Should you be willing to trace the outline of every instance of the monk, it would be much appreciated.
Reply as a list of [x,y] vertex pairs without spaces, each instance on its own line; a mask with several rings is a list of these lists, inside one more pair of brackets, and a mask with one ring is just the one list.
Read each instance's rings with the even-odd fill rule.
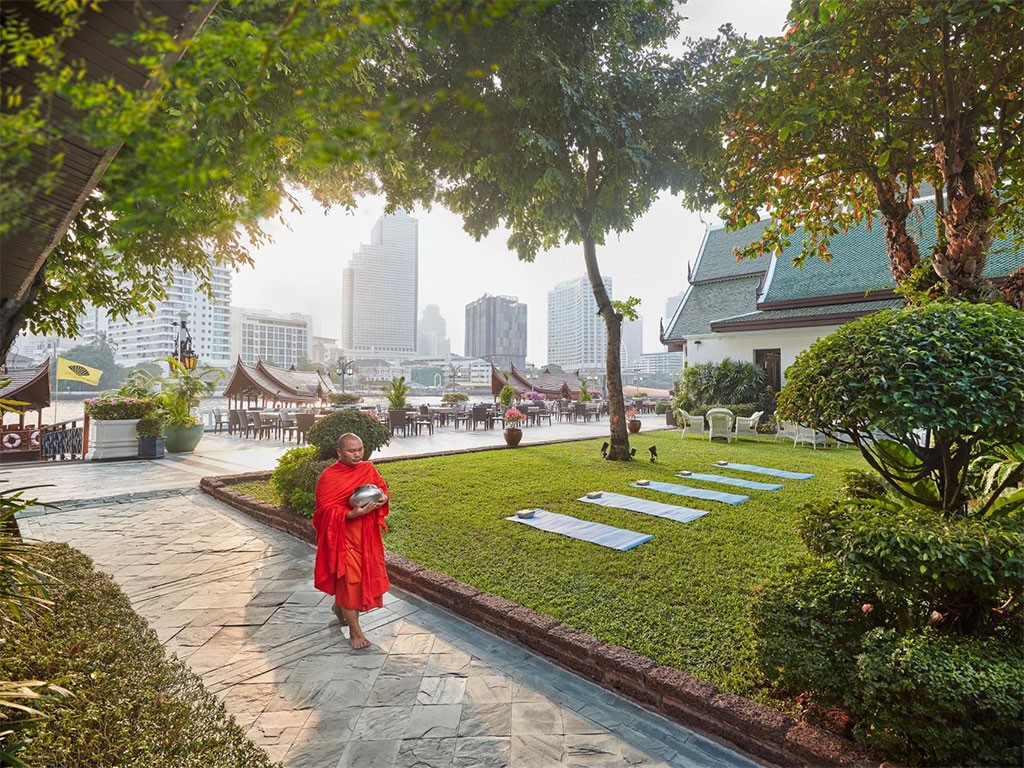
[[[349,626],[349,645],[354,649],[367,648],[370,644],[359,625],[359,613],[383,606],[383,596],[390,586],[385,567],[382,531],[386,529],[385,517],[389,514],[388,486],[371,462],[363,460],[364,446],[358,435],[347,433],[339,438],[337,446],[338,461],[325,469],[318,480],[315,492],[315,511],[312,522],[316,534],[317,548],[314,573],[314,584],[317,589],[335,597],[333,611],[342,623]],[[382,500],[357,506],[350,505],[349,498],[355,489],[366,484],[376,485],[385,493]]]

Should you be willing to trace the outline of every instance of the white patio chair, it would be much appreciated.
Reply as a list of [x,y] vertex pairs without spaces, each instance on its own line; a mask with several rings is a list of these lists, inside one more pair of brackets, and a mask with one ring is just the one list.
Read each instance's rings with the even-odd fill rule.
[[759,435],[757,428],[758,423],[764,412],[759,410],[749,417],[736,417],[734,434],[738,438],[742,436],[758,439]]
[[719,408],[712,408],[707,413],[705,417],[707,419],[708,427],[709,442],[717,437],[726,439],[727,442],[731,442],[734,436],[733,431],[733,426],[735,419],[734,414],[729,409]]
[[816,450],[818,446],[826,447],[826,436],[823,434],[811,428],[797,425],[796,430],[796,435],[794,438],[794,447],[800,443],[809,443]]
[[795,440],[797,433],[797,427],[796,422],[781,420],[778,423],[774,440],[777,441],[781,438],[789,440]]
[[677,425],[682,428],[681,437],[684,437],[688,430],[703,435],[705,431],[705,424],[703,415],[692,415],[682,409],[676,409],[675,413],[676,417]]

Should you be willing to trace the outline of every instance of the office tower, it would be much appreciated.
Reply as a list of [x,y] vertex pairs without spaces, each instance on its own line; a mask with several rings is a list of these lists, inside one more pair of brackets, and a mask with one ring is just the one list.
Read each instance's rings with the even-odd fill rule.
[[466,306],[465,325],[465,353],[467,357],[476,357],[489,361],[501,371],[510,370],[513,365],[519,368],[525,367],[527,348],[527,306],[514,297],[486,295]]
[[285,368],[312,361],[313,353],[311,328],[311,317],[296,313],[285,314],[256,309],[231,307],[231,346],[233,359],[240,355],[243,362],[251,365],[260,360],[278,367]]
[[115,359],[118,364],[127,367],[175,356],[180,330],[179,322],[184,318],[192,341],[192,347],[202,364],[226,369],[232,365],[230,338],[230,310],[232,273],[226,268],[214,266],[212,272],[212,299],[199,289],[199,280],[193,275],[175,267],[173,279],[164,298],[150,314],[133,313],[126,319],[108,318],[107,334],[115,353]]
[[665,305],[664,324],[667,328],[668,327],[684,297],[686,291],[683,291],[668,298]]
[[450,339],[447,337],[446,322],[440,313],[439,305],[429,304],[424,307],[419,325],[418,342],[418,355],[422,357],[444,357],[450,355],[451,349]]
[[415,353],[417,338],[418,248],[418,221],[403,211],[381,216],[372,228],[370,244],[363,244],[352,257],[342,276],[342,329],[341,344],[347,355],[366,354]]
[[[607,331],[603,320],[598,314],[597,304],[588,277],[583,277],[557,284],[548,294],[548,363],[556,364],[566,371],[581,369],[605,370],[607,355]],[[608,295],[612,299],[612,279],[607,277],[601,277]]]
[[627,364],[639,359],[643,352],[643,319],[639,317],[635,320],[623,319],[621,334],[621,364],[624,369]]

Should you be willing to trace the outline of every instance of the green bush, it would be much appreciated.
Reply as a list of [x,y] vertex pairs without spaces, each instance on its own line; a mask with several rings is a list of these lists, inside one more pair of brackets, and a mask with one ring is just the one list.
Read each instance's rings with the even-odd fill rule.
[[148,416],[139,420],[136,429],[137,436],[141,438],[157,438],[163,436],[165,424],[163,418],[156,416]]
[[903,635],[880,629],[867,633],[858,663],[855,684],[848,690],[848,705],[856,723],[855,734],[860,741],[883,752],[889,759],[912,765],[1020,766],[1024,760],[1024,648],[1018,636],[1015,643],[989,638],[956,637],[926,629]]
[[860,652],[862,634],[884,622],[885,610],[880,604],[877,594],[833,565],[807,563],[794,567],[755,593],[751,611],[756,662],[777,693],[791,695],[810,692],[816,702],[826,705],[843,703],[856,674],[856,656]]
[[372,452],[388,444],[391,438],[389,431],[376,417],[358,410],[344,410],[335,412],[316,422],[307,433],[307,441],[319,448],[320,459],[337,459],[337,441],[344,433],[354,433],[362,439],[365,451],[365,458],[369,458]]
[[113,394],[84,400],[84,412],[93,419],[102,420],[117,420],[140,419],[156,412],[158,406],[154,399]]
[[110,578],[93,570],[89,558],[61,543],[33,546],[35,563],[53,577],[47,585],[54,610],[29,617],[17,625],[0,622],[0,637],[4,650],[0,663],[0,680],[60,680],[73,696],[34,703],[47,717],[23,725],[31,741],[16,757],[33,766],[174,766],[178,768],[268,768],[272,765],[266,754],[252,743],[219,702],[183,662],[168,658],[155,632],[132,610],[130,602]]
[[719,363],[712,362],[689,365],[684,369],[681,383],[674,397],[676,407],[692,412],[713,407],[713,403],[758,403],[766,391],[764,367],[727,358]]
[[881,311],[844,325],[803,351],[786,371],[787,385],[779,395],[779,417],[797,422],[856,443],[867,460],[897,492],[949,514],[966,514],[970,497],[966,493],[970,462],[993,445],[1024,443],[1024,314],[1007,306],[940,302],[925,306]]
[[468,394],[461,392],[450,392],[444,394],[441,399],[444,404],[452,404],[466,402],[469,400]]
[[334,405],[347,405],[362,403],[363,397],[356,393],[343,393],[333,392],[328,397],[328,401]]
[[667,400],[660,400],[655,403],[654,410],[655,414],[660,415],[664,414],[668,411],[671,406],[671,402]]
[[311,517],[315,509],[315,489],[318,478],[325,468],[331,465],[333,460],[319,459],[319,450],[315,445],[290,449],[283,454],[270,478],[271,485],[285,504],[304,516]]

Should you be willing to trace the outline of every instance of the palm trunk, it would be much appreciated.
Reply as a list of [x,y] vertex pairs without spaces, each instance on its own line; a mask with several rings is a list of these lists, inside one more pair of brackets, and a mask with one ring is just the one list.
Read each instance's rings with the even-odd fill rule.
[[605,394],[609,407],[610,431],[610,446],[607,456],[608,460],[621,461],[631,461],[630,448],[624,412],[624,401],[621,378],[620,353],[622,314],[615,312],[601,278],[596,255],[596,246],[593,237],[585,235],[583,241],[586,267],[588,276],[598,307],[598,311],[605,323],[607,331],[606,378]]

